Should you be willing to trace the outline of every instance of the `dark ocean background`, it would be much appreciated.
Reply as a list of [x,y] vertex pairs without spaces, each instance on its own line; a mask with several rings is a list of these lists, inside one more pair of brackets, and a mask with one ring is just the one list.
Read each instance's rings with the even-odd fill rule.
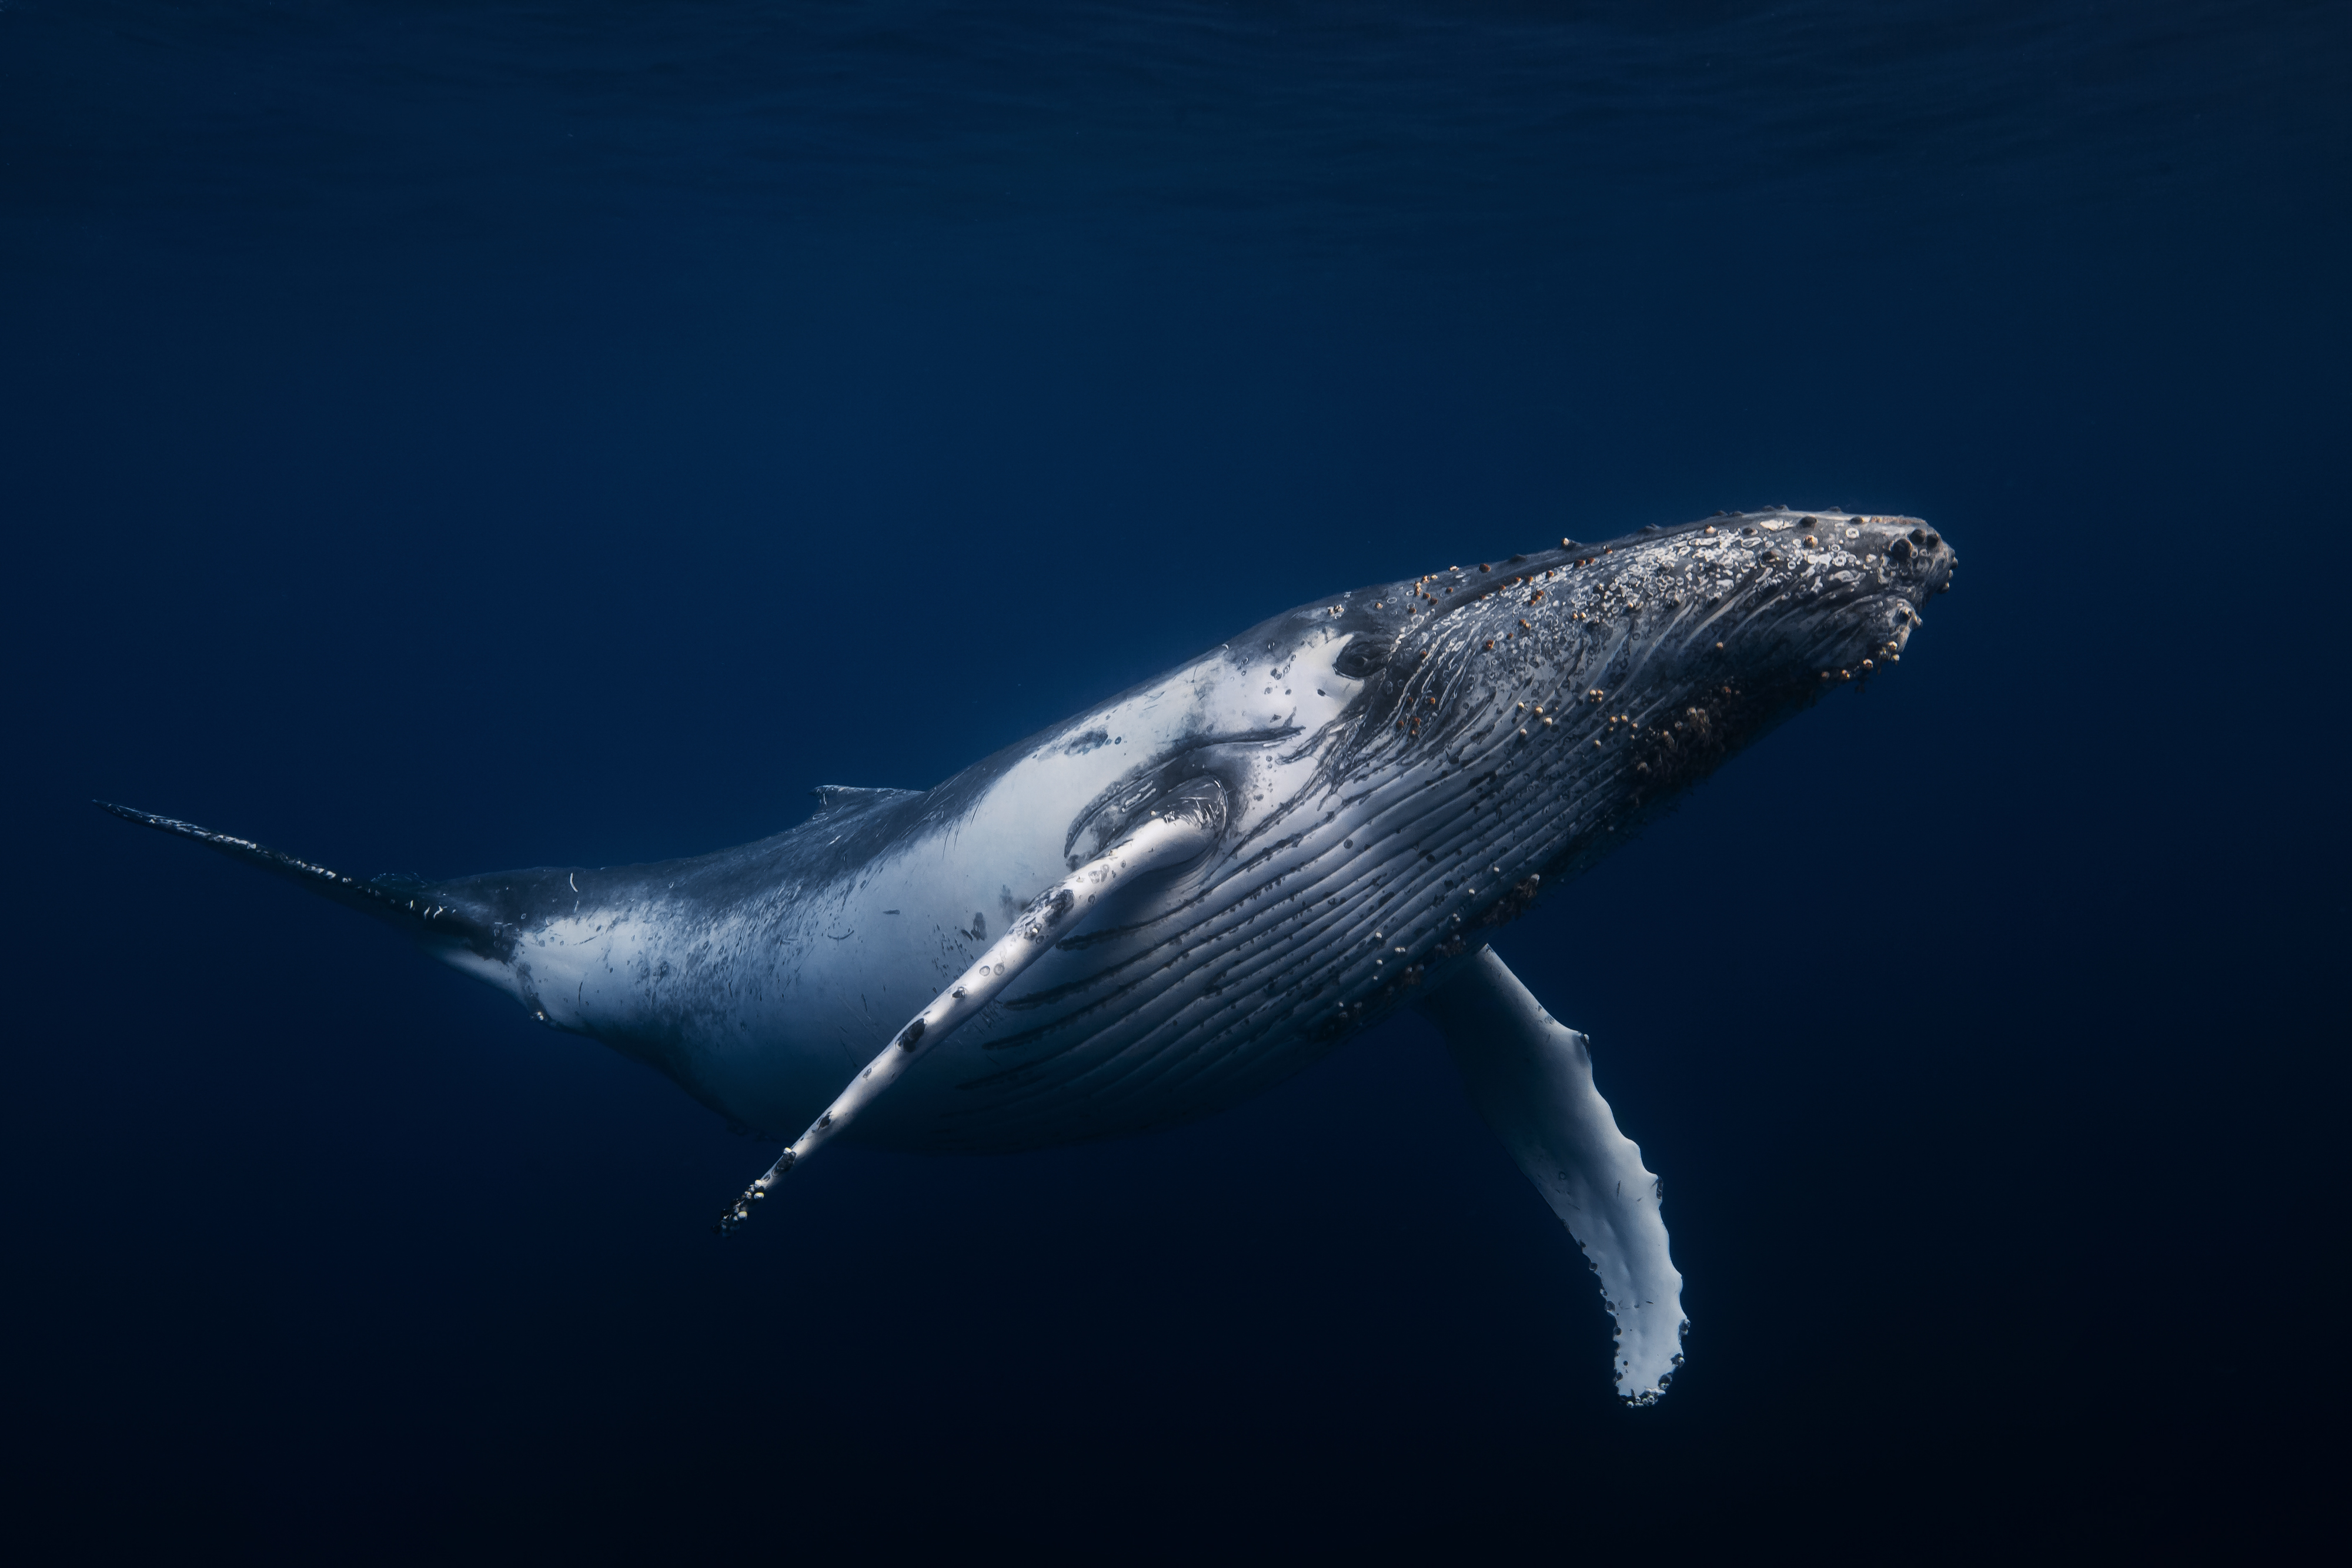
[[[2273,1552],[2341,1486],[2347,468],[2352,16],[2342,5],[335,4],[0,2],[0,464],[9,687],[5,1531],[30,1560],[937,1558],[1950,1558]],[[1617,1404],[1600,1298],[1564,1233],[1468,1107],[1429,1028],[1396,1020],[1244,1109],[1149,1139],[983,1161],[831,1150],[730,1243],[709,1222],[771,1155],[642,1067],[558,1033],[365,921],[90,808],[95,796],[197,821],[364,874],[668,858],[787,828],[819,784],[921,786],[1286,607],[1380,578],[1778,501],[1922,515],[1963,561],[1897,672],[1778,731],[1496,946],[1556,1014],[1593,1035],[1601,1086],[1666,1186],[1690,1364],[1654,1410]]]

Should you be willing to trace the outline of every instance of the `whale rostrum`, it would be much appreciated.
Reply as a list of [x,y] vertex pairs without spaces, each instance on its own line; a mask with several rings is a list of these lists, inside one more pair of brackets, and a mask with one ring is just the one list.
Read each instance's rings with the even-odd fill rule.
[[823,788],[813,817],[778,836],[688,860],[610,868],[544,868],[452,878],[355,877],[194,824],[109,805],[118,815],[205,843],[405,929],[437,956],[506,990],[550,1027],[592,1037],[652,1066],[740,1125],[800,1134],[719,1221],[734,1229],[787,1172],[838,1134],[885,1146],[978,1152],[1052,1145],[1164,1126],[1231,1106],[1405,1006],[1434,1020],[1475,1104],[1589,1258],[1617,1324],[1617,1389],[1637,1404],[1655,1400],[1680,1363],[1685,1322],[1654,1177],[1595,1089],[1588,1041],[1551,1019],[1486,944],[1487,936],[1625,840],[1731,753],[1834,688],[1864,685],[1900,662],[1927,599],[1949,589],[1957,559],[1940,535],[1914,517],[1774,507],[1456,567],[1302,605],[923,791]]

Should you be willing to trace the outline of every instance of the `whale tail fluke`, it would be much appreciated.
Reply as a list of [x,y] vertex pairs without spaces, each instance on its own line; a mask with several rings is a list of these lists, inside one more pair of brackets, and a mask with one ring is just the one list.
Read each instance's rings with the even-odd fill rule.
[[499,936],[473,915],[436,901],[435,884],[413,876],[384,875],[365,879],[352,877],[251,841],[191,823],[102,800],[92,802],[119,818],[206,845],[244,862],[300,885],[312,893],[396,925],[421,939],[445,945],[461,944],[486,954],[501,946]]

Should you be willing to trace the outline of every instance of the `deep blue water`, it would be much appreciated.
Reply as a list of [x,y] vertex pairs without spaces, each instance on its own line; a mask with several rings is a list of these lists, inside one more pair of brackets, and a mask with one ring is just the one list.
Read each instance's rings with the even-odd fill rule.
[[[2341,5],[184,4],[0,4],[0,517],[7,521],[12,956],[5,1121],[9,1532],[59,1555],[215,1548],[251,1558],[1009,1552],[1122,1560],[1397,1552],[1543,1561],[1598,1551],[1896,1558],[2251,1547],[2325,1500],[2342,1306],[2343,635],[2352,27]],[[1469,1109],[1425,1026],[1394,1022],[1241,1111],[1150,1139],[992,1161],[831,1151],[732,1243],[708,1221],[769,1155],[658,1079],[285,887],[91,810],[98,795],[239,831],[357,872],[618,862],[714,849],[792,824],[818,783],[920,786],[1286,606],[1459,559],[1777,501],[1921,514],[1964,562],[1895,675],[1780,730],[1496,946],[1556,1013],[1593,1034],[1601,1087],[1666,1183],[1691,1362],[1657,1409],[1616,1405],[1600,1300],[1559,1228]]]

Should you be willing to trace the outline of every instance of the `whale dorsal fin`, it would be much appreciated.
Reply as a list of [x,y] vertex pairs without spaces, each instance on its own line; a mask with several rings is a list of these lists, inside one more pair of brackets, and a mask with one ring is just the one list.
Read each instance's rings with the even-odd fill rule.
[[1670,1260],[1667,1233],[1660,1211],[1660,1183],[1643,1165],[1639,1148],[1618,1129],[1612,1112],[1595,1088],[1586,1037],[1556,1022],[1491,949],[1483,949],[1419,1007],[1444,1033],[1472,1101],[1580,1246],[1597,1275],[1617,1328],[1616,1383],[1620,1395],[1637,1405],[1654,1402],[1683,1359],[1680,1343],[1688,1322],[1679,1304],[1681,1277]]

